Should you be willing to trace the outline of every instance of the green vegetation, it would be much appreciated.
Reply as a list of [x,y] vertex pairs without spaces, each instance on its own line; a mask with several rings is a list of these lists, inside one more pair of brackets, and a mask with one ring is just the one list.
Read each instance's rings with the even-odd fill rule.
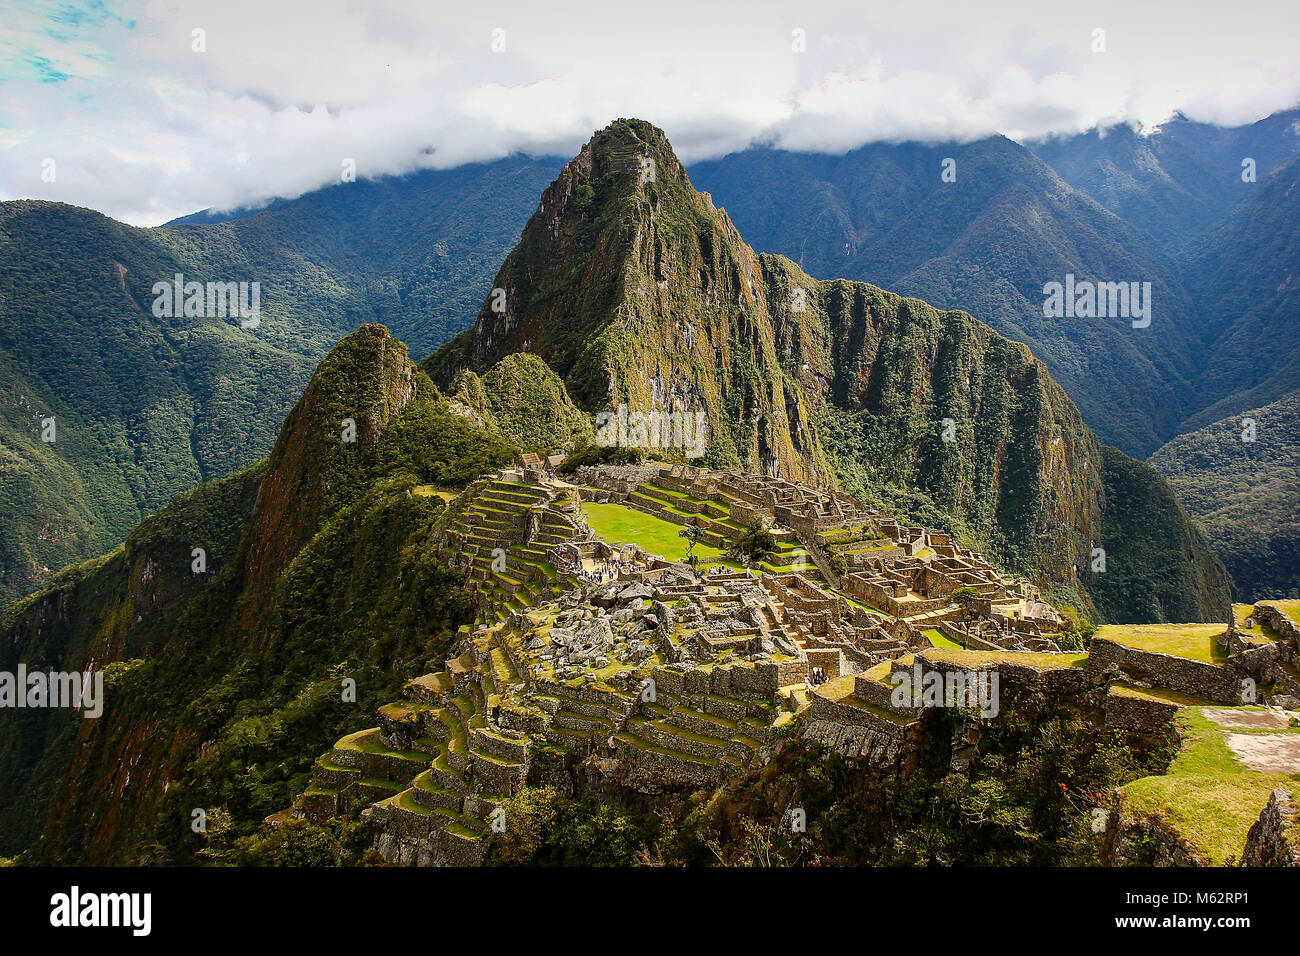
[[1231,579],[1199,529],[1188,518],[1165,479],[1153,469],[1111,448],[1104,448],[1104,490],[1107,506],[1103,515],[1101,541],[1106,556],[1105,573],[1088,570],[1083,577],[1096,604],[1100,620],[1137,622],[1184,621],[1225,621],[1231,607]]
[[728,555],[752,566],[773,559],[777,548],[776,538],[771,531],[758,524],[745,526],[733,540],[731,549],[728,551]]
[[579,467],[603,464],[619,465],[640,464],[645,460],[645,450],[618,446],[601,446],[593,443],[581,444],[566,456],[557,470],[561,474],[572,474]]
[[933,647],[945,649],[962,649],[962,646],[946,637],[939,630],[932,628],[927,629],[923,629],[922,632],[930,641]]
[[1240,599],[1250,603],[1273,596],[1300,596],[1300,389],[1266,406],[1248,410],[1175,438],[1153,455],[1149,462],[1165,475],[1184,507],[1204,526],[1206,536],[1236,582]]
[[978,603],[981,598],[979,588],[964,586],[955,589],[949,597],[952,602],[958,605],[961,610],[963,619],[967,621],[973,620],[977,613]]
[[[8,670],[21,661],[79,671],[90,658],[105,664],[111,702],[98,721],[84,721],[68,710],[0,711],[0,834],[5,854],[25,849],[24,862],[185,863],[203,852],[293,854],[289,832],[257,850],[259,823],[305,789],[315,755],[363,723],[376,707],[398,697],[403,681],[440,666],[459,628],[474,617],[462,573],[445,568],[429,544],[445,507],[440,496],[413,493],[424,484],[453,485],[511,461],[518,451],[459,418],[381,326],[364,326],[336,346],[285,423],[269,462],[181,497],[146,521],[115,553],[60,573],[47,590],[8,607],[0,621]],[[188,814],[197,805],[230,817],[229,839],[219,846],[190,831]],[[113,785],[128,751],[134,780],[168,779],[169,788]],[[317,834],[296,858],[319,862],[334,838]],[[209,572],[198,576],[191,569],[191,549],[200,542],[208,546]],[[338,421],[350,409],[357,419],[357,442],[341,442]],[[356,681],[356,701],[344,700],[343,680]]]
[[[662,555],[669,560],[685,561],[688,550],[688,542],[679,535],[682,526],[620,504],[584,502],[582,506],[590,525],[597,535],[612,543],[625,544],[637,544],[649,553]],[[693,550],[698,562],[709,564],[718,563],[737,566],[725,557],[724,552],[697,542]]]
[[1097,627],[1079,612],[1077,608],[1068,605],[1056,605],[1064,620],[1062,628],[1055,637],[1057,644],[1064,650],[1085,650],[1095,634]]
[[1212,664],[1222,664],[1226,659],[1226,650],[1218,644],[1217,638],[1225,633],[1225,625],[1205,624],[1164,624],[1160,625],[1103,625],[1097,629],[1096,637],[1107,639],[1126,647],[1177,656]]
[[[868,772],[858,762],[805,743],[784,748],[764,770],[723,791],[672,825],[686,860],[722,861],[735,865],[1075,865],[1100,863],[1100,842],[1090,829],[1091,811],[1099,794],[1155,768],[1139,762],[1117,737],[1099,733],[1066,707],[1004,715],[984,731],[969,771],[951,771],[948,715],[935,711],[925,715],[926,745],[912,771],[904,777]],[[806,810],[808,833],[792,835],[780,819],[789,806]],[[709,852],[692,858],[688,849],[702,845]]]
[[492,842],[488,865],[580,866],[627,866],[648,861],[646,851],[660,834],[660,822],[657,816],[597,800],[592,794],[578,800],[560,794],[553,788],[525,788],[503,804],[510,826]]
[[1184,740],[1179,752],[1165,775],[1146,777],[1124,787],[1125,802],[1130,812],[1159,818],[1214,865],[1228,865],[1244,846],[1247,834],[1267,802],[1272,789],[1280,785],[1294,788],[1300,781],[1300,774],[1284,775],[1259,773],[1243,766],[1228,747],[1222,727],[1205,717],[1197,707],[1183,709],[1177,717]]
[[1011,651],[990,651],[941,648],[937,647],[923,652],[924,657],[930,660],[943,660],[973,668],[1004,663],[1030,667],[1036,670],[1050,670],[1060,668],[1082,666],[1087,659],[1087,655],[1073,652],[1050,653]]
[[452,398],[470,408],[485,428],[524,448],[545,453],[591,443],[595,433],[586,416],[573,405],[563,383],[543,360],[532,354],[514,353],[505,357],[486,372],[482,378],[467,369],[457,377]]
[[1274,600],[1263,602],[1277,607],[1288,618],[1297,625],[1300,625],[1300,600]]
[[[451,336],[476,308],[558,162],[516,158],[324,189],[234,221],[139,230],[77,206],[26,200],[0,203],[0,286],[6,293],[0,320],[0,470],[0,605],[37,589],[60,568],[117,547],[141,518],[184,491],[252,464],[268,455],[281,423],[321,359],[343,335],[365,322],[386,321],[421,356]],[[261,322],[256,330],[241,329],[238,318],[154,317],[154,282],[171,282],[178,272],[188,281],[259,282]],[[53,416],[56,423],[55,442],[41,441],[42,419]]]
[[[862,282],[814,280],[788,258],[758,255],[766,310],[740,307],[755,294],[744,281],[752,255],[685,175],[662,131],[640,121],[620,120],[597,134],[551,188],[494,282],[511,290],[511,335],[500,335],[486,303],[475,326],[424,362],[434,381],[450,385],[464,369],[481,374],[525,342],[559,374],[577,405],[589,412],[665,410],[657,383],[690,379],[709,430],[703,465],[838,481],[847,491],[904,519],[949,531],[959,543],[982,550],[1003,568],[1028,575],[1091,615],[1113,620],[1213,619],[1228,602],[1228,576],[1150,468],[1106,454],[1068,397],[1025,346],[1002,337],[964,312],[946,312]],[[1119,568],[1133,579],[1076,583],[1100,529],[1106,547],[1121,551]],[[1085,367],[1086,394],[1112,396]],[[656,180],[643,184],[638,171],[643,157],[655,162]],[[572,456],[565,468],[600,457],[586,449]],[[1109,340],[1116,330],[1093,322],[1090,333]],[[1002,160],[1020,148],[1005,143],[991,150]],[[1148,530],[1164,542],[1157,548],[1141,548]],[[646,257],[640,237],[653,235],[654,255]],[[719,366],[716,350],[728,342],[730,359]],[[803,304],[796,318],[788,306],[797,292]],[[827,387],[807,390],[810,375]]]
[[[1194,395],[1187,382],[1197,365],[1191,356],[1197,304],[1173,268],[1152,256],[1145,215],[1138,233],[1064,182],[1031,149],[1000,136],[960,145],[870,144],[840,157],[755,149],[692,166],[692,178],[727,210],[741,232],[756,248],[789,256],[812,276],[866,280],[946,309],[963,309],[983,320],[1007,338],[1030,344],[1103,440],[1145,458],[1169,436]],[[1151,280],[1161,313],[1152,319],[1158,333],[1149,341],[1137,341],[1127,323],[1042,318],[1044,281],[1063,281],[1067,272],[1082,277],[1142,276]],[[955,192],[934,173],[948,156],[956,159],[964,185]],[[973,388],[978,388],[980,365],[971,366]],[[860,318],[858,329],[880,328]],[[879,188],[884,170],[891,188]],[[871,377],[862,377],[865,388],[875,387]],[[1111,181],[1123,176],[1111,167]],[[1198,194],[1212,185],[1199,182]]]

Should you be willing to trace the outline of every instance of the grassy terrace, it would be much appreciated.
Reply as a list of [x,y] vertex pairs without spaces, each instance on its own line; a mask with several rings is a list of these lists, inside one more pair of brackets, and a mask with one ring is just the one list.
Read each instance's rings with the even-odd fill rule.
[[[685,561],[688,542],[678,534],[682,526],[620,504],[584,502],[582,506],[593,531],[610,543],[623,544],[636,544],[651,554],[659,554],[672,561]],[[698,543],[693,551],[701,564],[722,564],[731,567],[740,567],[736,563],[725,558],[721,550]]]
[[1294,788],[1300,785],[1300,774],[1264,774],[1243,766],[1227,745],[1223,728],[1206,718],[1198,708],[1186,708],[1177,716],[1184,738],[1182,748],[1165,775],[1142,778],[1124,787],[1126,802],[1135,813],[1158,817],[1215,865],[1221,865],[1240,853],[1251,825],[1256,821],[1275,786]]
[[1281,636],[1262,620],[1255,620],[1250,628],[1245,628],[1245,620],[1253,615],[1254,607],[1250,604],[1233,604],[1233,616],[1240,633],[1250,642],[1254,644],[1261,644],[1271,641],[1277,641]]
[[438,489],[432,485],[420,485],[412,489],[413,494],[423,497],[437,497],[444,502],[449,502],[457,496],[458,492]]
[[1045,653],[1021,651],[994,651],[934,648],[920,652],[920,657],[931,661],[945,661],[972,668],[977,668],[1001,663],[1022,665],[1039,670],[1048,670],[1070,667],[1082,666],[1087,659],[1087,653],[1073,652]]
[[[855,683],[855,675],[845,675],[828,681],[813,691],[816,695],[835,703],[856,708],[899,725],[910,723],[917,719],[913,716],[899,714],[867,703],[852,696]],[[887,683],[887,677],[874,675],[881,664],[866,672],[882,683]],[[882,662],[884,666],[883,675],[888,675],[888,662]]]
[[1276,607],[1295,624],[1300,625],[1300,600],[1290,599],[1288,600],[1272,600],[1260,602],[1262,604]]
[[1189,659],[1218,665],[1226,662],[1226,651],[1218,645],[1217,638],[1225,632],[1223,624],[1145,624],[1141,625],[1103,625],[1097,629],[1096,637],[1110,640],[1123,646],[1139,650],[1168,654]]
[[396,750],[387,746],[381,738],[379,728],[370,728],[344,737],[335,744],[336,749],[353,750],[371,754],[381,754],[423,764],[428,762],[430,755],[418,751],[408,750]]
[[933,628],[923,629],[922,633],[930,640],[933,647],[941,649],[956,650],[962,650],[962,646],[951,640],[945,636],[938,630]]
[[1116,696],[1158,701],[1183,706],[1192,706],[1201,705],[1216,706],[1213,701],[1193,697],[1178,692],[1156,688],[1139,688],[1119,683],[1111,685],[1108,692],[1112,695]]

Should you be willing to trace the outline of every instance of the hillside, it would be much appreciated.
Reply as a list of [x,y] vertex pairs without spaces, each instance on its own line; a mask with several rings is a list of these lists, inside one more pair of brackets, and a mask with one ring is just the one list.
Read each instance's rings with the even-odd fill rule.
[[[724,214],[693,188],[662,132],[643,124],[618,123],[588,144],[549,187],[493,284],[503,296],[488,295],[473,327],[431,358],[426,367],[436,382],[447,384],[462,369],[480,373],[511,352],[530,351],[539,354],[562,379],[577,405],[592,412],[632,409],[704,414],[712,430],[705,462],[718,467],[744,467],[796,477],[826,475],[825,463],[812,441],[805,399],[780,361],[765,302],[758,259]],[[642,161],[652,165],[652,180],[643,173]]]
[[[1190,702],[1235,705],[1250,634],[1229,632],[1229,655],[1214,643],[1225,624],[1108,627],[1086,648],[1092,627],[940,530],[904,523],[864,502],[786,479],[670,466],[594,468],[564,479],[508,465],[519,451],[466,421],[381,326],[367,325],[342,340],[320,364],[264,463],[181,495],[141,524],[117,551],[60,573],[48,588],[8,607],[0,619],[5,668],[104,669],[104,715],[85,721],[75,709],[0,710],[0,851],[26,864],[638,863],[653,842],[659,859],[689,864],[747,859],[737,813],[772,827],[793,791],[809,794],[810,839],[822,863],[1108,863],[1087,822],[1102,793],[1166,768],[1175,705],[1128,707],[1117,677],[1187,690]],[[1105,448],[1105,493],[1136,548],[1188,548],[1186,523],[1150,468]],[[1002,672],[1004,700],[967,727],[967,711],[898,701],[893,678],[910,670]],[[1249,830],[1268,794],[1244,791],[1214,845],[1267,853]],[[955,349],[963,334],[1029,361],[1024,349],[955,314],[946,335]],[[1300,682],[1279,657],[1262,659],[1269,694],[1297,694]],[[888,836],[847,809],[846,796],[890,803]],[[772,551],[753,559],[736,553],[752,519],[773,527]],[[1159,603],[1166,580],[1135,580],[1116,556],[1117,586]],[[620,561],[623,578],[600,584],[558,564],[560,556],[600,570]],[[682,562],[687,525],[698,529],[702,576]],[[1279,611],[1271,620],[1277,655],[1295,653]],[[1003,810],[993,819],[974,811],[992,798]],[[512,821],[503,835],[490,822],[499,809]],[[783,797],[764,792],[763,779],[779,778]],[[1174,575],[1172,552],[1149,555]],[[205,547],[207,565],[195,570],[193,548]],[[964,607],[962,585],[980,599]]]
[[[422,355],[460,329],[558,164],[518,158],[390,180],[360,181],[327,189],[227,222],[146,229],[131,228],[91,211],[54,203],[23,201],[0,204],[0,456],[0,602],[39,588],[59,568],[116,547],[143,515],[200,481],[229,474],[266,455],[283,418],[317,362],[339,338],[361,323],[385,319]],[[246,330],[235,319],[153,316],[153,284],[181,273],[187,281],[243,281],[260,283],[261,324]],[[41,421],[54,417],[56,442],[41,442]]]
[[512,353],[495,364],[481,378],[467,369],[456,376],[450,395],[456,410],[486,429],[526,449],[548,453],[594,442],[592,423],[572,402],[562,381],[539,357],[528,353]]
[[[619,121],[597,135],[551,186],[493,285],[505,291],[503,312],[487,297],[474,326],[422,363],[435,381],[446,384],[466,369],[477,373],[517,350],[538,354],[562,377],[577,406],[594,413],[616,408],[700,411],[710,426],[704,465],[842,482],[851,491],[961,534],[1004,564],[1069,593],[1119,593],[1091,579],[1091,550],[1107,545],[1114,565],[1136,574],[1146,565],[1130,530],[1157,519],[1189,544],[1151,596],[1107,601],[1107,615],[1153,621],[1173,612],[1204,619],[1227,613],[1227,576],[1153,470],[1137,462],[1106,475],[1102,448],[1062,389],[1024,346],[1009,341],[963,312],[945,312],[863,283],[814,280],[783,256],[756,255],[707,195],[696,192],[660,130],[639,121]],[[1108,493],[1127,502],[1118,523],[1108,515]],[[652,163],[656,176],[644,182],[641,163]]]
[[1300,382],[1300,344],[1296,317],[1300,310],[1300,242],[1295,225],[1300,219],[1300,159],[1298,155],[1255,186],[1254,191],[1198,242],[1188,249],[1190,284],[1202,305],[1202,327],[1207,359],[1197,381],[1198,402],[1178,430],[1187,431],[1281,398]]
[[[311,756],[351,722],[356,707],[375,707],[443,652],[472,609],[463,581],[422,548],[443,509],[442,497],[415,493],[423,484],[455,485],[510,460],[516,450],[463,421],[407,358],[405,348],[379,326],[367,325],[348,336],[325,358],[285,423],[268,461],[180,496],[141,524],[121,549],[58,574],[46,589],[8,607],[0,619],[6,671],[21,663],[64,670],[106,666],[109,705],[99,720],[83,720],[74,710],[4,710],[0,715],[0,853],[11,854],[45,831],[38,853],[46,862],[155,863],[184,861],[200,845],[188,825],[191,807],[223,807],[244,829],[288,800],[305,778]],[[206,548],[206,571],[194,573],[191,554],[194,547]],[[356,420],[357,441],[341,441],[343,418]],[[356,680],[356,704],[343,701],[343,678]]]
[[[1146,456],[1171,435],[1188,400],[1195,366],[1187,333],[1196,309],[1170,265],[1135,229],[1060,179],[1049,166],[1024,147],[1000,137],[971,143],[930,146],[874,144],[840,156],[806,155],[756,148],[693,167],[693,179],[725,207],[749,242],[764,251],[784,254],[817,278],[845,276],[925,299],[938,307],[969,310],[1006,337],[1026,343],[1064,387],[1101,439],[1136,455]],[[1134,329],[1130,320],[1044,318],[1044,284],[1069,275],[1101,281],[1150,281],[1154,304],[1150,328]],[[943,162],[955,160],[956,180],[942,181]]]
[[1251,195],[1252,185],[1242,181],[1243,159],[1254,159],[1256,179],[1260,182],[1300,151],[1300,111],[1288,110],[1244,126],[1228,128],[1196,122],[1179,115],[1152,131],[1143,134],[1124,124],[1028,144],[1060,177],[1148,236],[1154,243],[1174,256],[1226,214],[1233,204]]
[[[1189,512],[1198,520],[1239,587],[1242,600],[1253,603],[1266,597],[1300,597],[1300,441],[1300,389],[1270,404],[1178,436],[1149,459],[1166,477]],[[1246,418],[1254,422],[1253,441],[1242,441],[1248,427]]]
[[[28,592],[64,565],[116,546],[141,516],[195,482],[233,472],[267,453],[279,422],[316,362],[338,338],[365,321],[384,321],[421,356],[466,327],[546,185],[560,168],[560,160],[513,157],[495,162],[335,186],[253,210],[195,214],[160,229],[132,229],[85,210],[48,203],[6,203],[0,211],[0,403],[0,501],[0,601]],[[758,248],[787,254],[815,277],[846,275],[976,314],[1041,357],[1101,438],[1143,458],[1175,434],[1281,397],[1294,375],[1295,355],[1257,342],[1287,343],[1292,234],[1295,165],[1278,170],[1297,145],[1292,112],[1234,130],[1175,120],[1147,138],[1123,128],[1022,147],[1000,138],[959,146],[873,145],[836,157],[756,148],[693,167],[692,173]],[[1042,284],[1067,273],[1151,280],[1158,305],[1151,329],[1133,330],[1121,321],[1042,319]],[[156,320],[150,313],[152,283],[179,273],[195,281],[245,279],[262,284],[263,324],[252,335],[231,320]],[[748,343],[740,313],[725,320],[745,345],[727,353],[726,383],[770,364],[763,341]],[[754,412],[806,422],[808,411],[771,396],[776,381],[759,382]],[[724,285],[744,264],[729,252],[728,225],[713,236],[726,296],[749,294]],[[733,403],[732,443],[768,441]],[[1239,154],[1257,157],[1260,181],[1249,189],[1239,181]],[[634,321],[654,322],[664,306],[644,299]],[[54,416],[60,443],[40,442],[40,421]],[[950,155],[958,161],[956,183],[940,182],[941,161]],[[563,371],[572,395],[583,402],[582,370]],[[672,205],[694,217],[712,215],[689,197]],[[719,355],[695,355],[705,368],[721,368]],[[673,347],[691,348],[692,323]],[[775,448],[794,468],[803,455]],[[824,472],[826,463],[808,459],[809,473]]]

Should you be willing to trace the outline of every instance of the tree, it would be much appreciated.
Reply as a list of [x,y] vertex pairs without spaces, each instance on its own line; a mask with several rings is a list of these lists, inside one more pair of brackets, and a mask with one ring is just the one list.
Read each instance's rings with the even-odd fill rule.
[[758,524],[752,524],[744,528],[734,541],[729,553],[736,557],[744,559],[750,564],[759,563],[772,557],[776,550],[776,541],[772,532]]
[[963,586],[955,589],[950,596],[950,600],[961,608],[963,620],[971,622],[977,615],[977,608],[981,595],[977,588],[969,586]]
[[689,525],[678,532],[679,536],[685,538],[687,542],[687,552],[686,559],[688,563],[694,566],[696,561],[693,551],[700,534],[700,527],[693,525]]
[[1082,651],[1087,649],[1097,628],[1073,606],[1066,605],[1058,608],[1064,620],[1060,631],[1056,636],[1056,643],[1064,650],[1071,650]]

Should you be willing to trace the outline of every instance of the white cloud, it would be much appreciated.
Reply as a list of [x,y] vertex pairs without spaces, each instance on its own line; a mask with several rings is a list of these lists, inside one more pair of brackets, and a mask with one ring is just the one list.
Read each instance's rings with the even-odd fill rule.
[[[0,198],[46,198],[90,206],[131,223],[152,224],[205,207],[227,208],[297,194],[337,180],[343,158],[353,157],[362,177],[499,157],[516,150],[573,154],[595,129],[620,116],[640,116],[663,127],[688,163],[762,141],[795,149],[843,151],[873,140],[972,139],[998,132],[1021,139],[1122,120],[1153,126],[1180,109],[1195,119],[1231,124],[1249,122],[1300,101],[1300,7],[1286,0],[1231,7],[1216,2],[1104,0],[1073,11],[1055,11],[1039,0],[978,3],[743,2],[723,4],[676,0],[614,6],[606,2],[382,3],[351,0],[221,0],[24,3],[0,0]],[[807,53],[791,52],[794,29],[806,30]],[[1106,53],[1092,52],[1093,29],[1106,30]],[[46,157],[57,161],[55,183],[40,179]],[[505,53],[489,49],[496,28],[505,30]],[[192,51],[195,29],[204,30],[206,52]]]

